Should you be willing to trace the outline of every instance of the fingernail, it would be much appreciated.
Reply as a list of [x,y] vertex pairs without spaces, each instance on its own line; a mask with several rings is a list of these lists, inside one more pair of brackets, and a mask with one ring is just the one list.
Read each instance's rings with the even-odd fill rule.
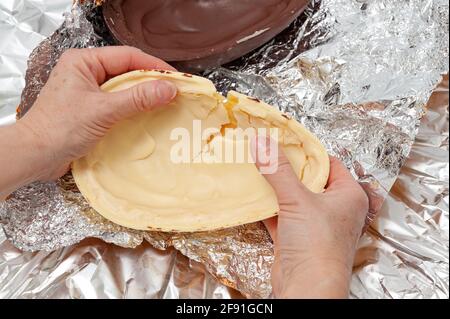
[[268,137],[262,136],[255,136],[251,139],[250,146],[251,154],[254,161],[258,164],[261,160],[260,156],[258,156],[259,153],[259,155],[263,154],[267,154],[267,146],[270,145],[270,140]]
[[166,81],[158,81],[158,83],[156,87],[156,93],[158,100],[162,102],[160,103],[165,103],[169,102],[174,99],[178,92],[177,88],[172,82]]
[[270,151],[271,139],[269,137],[263,136],[259,136],[257,140],[258,146],[260,149],[267,153],[268,147],[269,145],[269,149]]
[[252,158],[255,163],[257,162],[257,158],[258,140],[258,136],[253,136],[250,141],[250,151]]

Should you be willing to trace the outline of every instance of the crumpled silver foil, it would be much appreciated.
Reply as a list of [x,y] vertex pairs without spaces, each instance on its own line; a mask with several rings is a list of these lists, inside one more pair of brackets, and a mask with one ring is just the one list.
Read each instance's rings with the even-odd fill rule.
[[[308,9],[289,29],[260,50],[224,67],[205,72],[222,91],[234,89],[263,99],[296,117],[325,143],[329,151],[342,159],[370,194],[372,213],[378,211],[387,197],[379,217],[362,238],[356,260],[351,292],[354,298],[449,298],[448,253],[448,85],[438,90],[426,113],[424,107],[443,73],[448,72],[448,2],[435,0],[359,0],[313,1]],[[39,253],[20,252],[7,241],[0,242],[0,297],[44,297],[105,298],[134,297],[165,298],[188,297],[229,298],[237,296],[212,279],[205,269],[221,282],[251,297],[267,297],[270,293],[270,267],[273,261],[273,246],[263,226],[258,223],[211,233],[175,234],[136,232],[111,224],[92,211],[78,192],[70,175],[55,183],[33,184],[14,193],[8,201],[0,204],[0,219],[8,239],[20,249]],[[74,7],[59,30],[64,36],[53,35],[47,42],[56,51],[49,62],[55,63],[58,55],[68,48],[113,44],[104,31],[90,1]],[[25,1],[10,1],[10,6],[0,4],[0,17],[7,16],[6,24],[0,19],[0,35],[15,27],[26,25],[33,30],[36,25],[27,22],[29,15],[22,13],[25,21],[19,21],[16,12],[33,11],[26,7],[18,11]],[[5,119],[12,119],[21,87],[8,93],[6,103],[1,99],[0,115]],[[16,63],[0,64],[0,82],[15,87],[7,74]],[[31,95],[36,94],[45,82],[45,77],[33,77]],[[92,239],[70,246],[92,236],[130,249],[125,249]],[[0,62],[7,61],[12,52],[0,48]],[[16,45],[17,51],[25,56],[30,51]],[[40,53],[36,49],[30,57],[30,61]],[[151,248],[146,242],[159,249],[167,249],[160,252]],[[174,251],[171,246],[192,260],[187,259]],[[13,35],[11,44],[22,38]],[[422,128],[418,130],[422,116]]]

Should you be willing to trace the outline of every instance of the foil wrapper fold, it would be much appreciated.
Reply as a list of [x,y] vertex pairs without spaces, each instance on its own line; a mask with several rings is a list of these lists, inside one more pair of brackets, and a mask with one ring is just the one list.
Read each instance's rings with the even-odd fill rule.
[[[232,89],[263,99],[295,117],[318,136],[330,152],[343,160],[371,197],[371,221],[380,209],[380,215],[362,238],[356,260],[351,292],[353,298],[448,298],[448,80],[435,93],[427,113],[425,106],[433,90],[448,70],[448,2],[435,0],[337,0],[312,1],[308,9],[288,29],[262,48],[226,66],[205,72],[222,93]],[[0,297],[44,297],[105,298],[138,297],[157,298],[196,297],[219,298],[238,297],[235,293],[214,281],[213,277],[249,297],[265,298],[271,294],[270,271],[273,260],[273,245],[263,225],[259,223],[208,233],[178,234],[133,231],[110,223],[92,210],[77,189],[71,176],[67,175],[55,183],[36,183],[20,189],[0,205],[0,220],[7,239],[25,253],[17,250],[0,235]],[[32,104],[62,52],[68,49],[112,45],[114,41],[106,29],[99,9],[91,0],[76,4],[65,16],[62,26],[31,53],[19,112],[25,112]],[[23,42],[25,46],[15,46],[19,53],[10,60],[11,53],[0,47],[0,61],[8,61],[0,65],[0,82],[11,88],[0,109],[3,123],[11,121],[22,86],[8,78],[8,71],[21,64],[29,50],[29,41],[19,36],[23,24],[41,35],[56,27],[52,19],[42,19],[44,26],[16,12],[33,12],[27,8],[20,8],[21,3],[40,3],[42,16],[50,13],[43,1],[24,0],[0,6],[0,17],[8,17],[0,25],[0,34],[7,34],[11,25],[20,31],[11,41]]]

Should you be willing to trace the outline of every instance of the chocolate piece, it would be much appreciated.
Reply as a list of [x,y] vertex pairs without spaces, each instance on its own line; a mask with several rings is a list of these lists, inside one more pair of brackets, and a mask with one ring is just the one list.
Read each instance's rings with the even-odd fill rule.
[[150,54],[172,63],[181,70],[192,71],[199,71],[212,67],[224,64],[244,55],[265,43],[286,28],[305,8],[310,0],[215,0],[109,0],[103,6],[103,12],[107,25],[117,40],[123,44],[137,47]]

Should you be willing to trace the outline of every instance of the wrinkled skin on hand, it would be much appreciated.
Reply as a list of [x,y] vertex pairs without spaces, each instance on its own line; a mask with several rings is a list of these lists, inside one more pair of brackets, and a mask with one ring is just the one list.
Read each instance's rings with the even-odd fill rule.
[[[109,47],[92,49],[70,50],[63,54],[31,110],[15,124],[9,127],[0,127],[0,167],[10,168],[3,171],[0,181],[0,199],[22,186],[38,180],[50,180],[60,177],[69,169],[71,162],[85,155],[107,132],[117,122],[140,112],[150,111],[157,107],[168,104],[177,94],[175,86],[169,82],[161,81],[147,82],[121,92],[107,93],[101,91],[100,85],[112,77],[137,69],[161,69],[174,70],[169,65],[134,48],[124,47]],[[272,280],[275,298],[347,298],[351,271],[356,247],[369,207],[369,201],[364,191],[340,162],[332,157],[330,179],[325,191],[320,194],[312,193],[301,184],[284,154],[280,150],[278,160],[279,166],[275,174],[264,175],[276,192],[280,208],[279,217],[265,222],[275,244],[275,261],[272,272]],[[265,138],[256,140],[254,144],[267,152],[272,146]],[[257,166],[265,165],[257,160]]]
[[112,77],[134,70],[149,69],[174,70],[170,65],[135,48],[127,47],[109,47],[89,49],[72,49],[65,52],[51,73],[49,79],[32,108],[16,125],[26,134],[32,133],[41,153],[45,154],[38,169],[41,174],[35,178],[41,180],[51,180],[62,176],[69,168],[71,162],[85,155],[106,133],[116,123],[139,112],[150,111],[156,107],[169,103],[177,93],[176,87],[169,82],[157,81],[142,84],[122,92],[112,93],[105,93],[100,90],[100,85]]
[[[275,260],[272,272],[272,282],[275,297],[284,298],[347,298],[349,293],[349,285],[352,267],[357,244],[361,234],[369,208],[369,201],[365,192],[342,163],[334,158],[330,158],[331,164],[331,171],[328,184],[324,192],[319,194],[313,193],[306,188],[298,179],[285,155],[279,149],[278,168],[276,173],[264,176],[274,189],[278,198],[280,209],[278,217],[264,221],[274,241],[275,247]],[[273,141],[264,137],[258,137],[254,142],[254,149],[266,152],[268,160],[271,155],[270,149],[275,146]],[[256,157],[257,166],[262,167],[265,163],[260,163]]]

